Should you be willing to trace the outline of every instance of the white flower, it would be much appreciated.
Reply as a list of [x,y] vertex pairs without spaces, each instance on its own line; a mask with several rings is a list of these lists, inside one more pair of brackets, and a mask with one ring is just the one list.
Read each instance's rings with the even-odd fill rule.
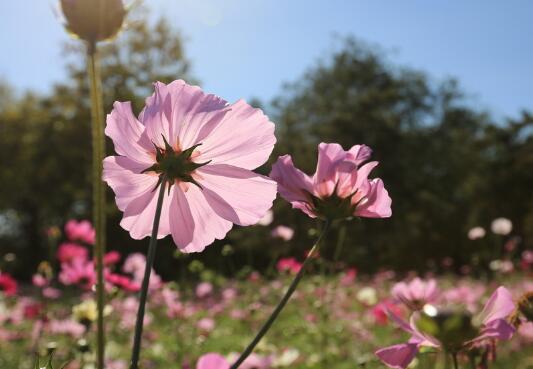
[[468,231],[468,237],[470,240],[474,240],[483,238],[486,234],[486,232],[484,228],[478,226],[473,228]]
[[371,287],[365,287],[358,291],[358,292],[356,296],[357,300],[367,305],[372,305],[376,304],[378,300],[377,295],[377,293],[375,289]]
[[502,218],[497,218],[492,221],[491,225],[491,229],[494,234],[501,235],[508,235],[512,230],[513,225],[512,224],[511,220],[501,217]]

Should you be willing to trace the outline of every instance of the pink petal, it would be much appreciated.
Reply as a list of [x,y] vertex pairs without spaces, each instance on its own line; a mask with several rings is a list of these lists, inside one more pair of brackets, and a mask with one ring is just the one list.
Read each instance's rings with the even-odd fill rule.
[[[154,190],[155,185],[147,189],[145,193],[136,196],[130,200],[124,211],[123,218],[120,224],[123,228],[129,231],[131,237],[135,239],[141,239],[148,236],[151,236],[154,218],[157,205],[157,200],[159,191],[159,187]],[[173,192],[168,193],[166,188],[161,213],[160,222],[158,230],[157,238],[160,239],[171,233],[170,221],[169,216],[174,196]]]
[[215,212],[207,201],[202,191],[196,185],[190,184],[185,192],[177,185],[173,186],[174,198],[171,205],[170,220],[171,233],[174,241],[180,250],[187,253],[201,251],[216,239],[223,239],[232,227],[232,222],[222,218]]
[[123,212],[127,205],[136,198],[154,189],[157,183],[158,179],[157,175],[145,174],[140,173],[152,164],[141,164],[127,157],[119,156],[109,156],[104,159],[103,166],[103,180],[115,191],[117,207]]
[[263,164],[269,157],[273,149],[276,139],[274,135],[274,125],[260,109],[256,109],[247,104],[244,100],[240,100],[229,106],[230,109],[221,122],[213,128],[211,132],[200,135],[198,141],[203,143],[199,149],[200,153],[199,160],[203,162],[211,160],[213,164],[226,164],[240,167],[246,169],[254,169]]
[[222,355],[215,353],[209,353],[201,356],[197,363],[196,369],[226,369],[230,368],[230,364],[227,361]]
[[146,167],[150,166],[150,162],[154,161],[149,153],[152,151],[153,145],[147,140],[142,135],[144,127],[136,118],[131,111],[131,102],[115,102],[112,111],[107,117],[107,122],[105,130],[105,134],[113,140],[116,152],[140,163],[148,164]]
[[198,181],[203,188],[203,193],[212,209],[221,217],[232,222],[243,226],[256,224],[272,206],[272,203],[276,196],[276,183],[269,178],[260,175],[248,170],[222,164],[204,166],[197,171],[199,177]]
[[318,147],[318,160],[316,172],[313,178],[314,193],[319,197],[325,198],[332,195],[337,181],[336,170],[336,165],[346,157],[346,153],[340,145],[335,143],[331,144],[324,143],[320,143]]
[[478,317],[484,324],[489,324],[491,321],[499,319],[504,319],[511,315],[515,309],[515,305],[511,293],[504,287],[499,287],[491,296],[485,305],[484,308]]
[[381,179],[375,179],[370,182],[371,188],[365,199],[357,207],[355,215],[363,217],[382,218],[390,217],[392,215],[391,204],[392,200],[389,196],[387,191],[384,187],[383,183]]
[[292,159],[290,155],[285,155],[280,157],[272,167],[270,177],[278,183],[278,190],[280,194],[284,199],[292,204],[293,208],[297,208],[303,211],[311,217],[316,217],[311,210],[310,203],[310,196],[313,191],[311,178],[294,166]]
[[415,357],[418,352],[417,344],[413,343],[406,343],[402,344],[399,344],[384,348],[376,351],[375,354],[384,364],[391,368],[398,369],[405,369],[411,362]]
[[476,342],[484,340],[490,338],[492,339],[507,340],[511,339],[516,329],[511,325],[504,319],[496,319],[493,320],[482,328],[480,336],[471,341]]
[[366,161],[371,157],[372,151],[367,145],[354,145],[348,152],[347,159],[354,162],[357,166],[359,166],[364,162]]

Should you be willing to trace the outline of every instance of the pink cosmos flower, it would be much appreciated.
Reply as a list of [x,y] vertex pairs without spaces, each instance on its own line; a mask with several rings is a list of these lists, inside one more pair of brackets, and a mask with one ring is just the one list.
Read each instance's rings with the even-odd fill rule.
[[396,300],[400,301],[413,310],[420,310],[425,304],[435,302],[439,295],[439,292],[436,281],[432,279],[425,281],[417,277],[409,282],[400,282],[395,284],[392,289],[391,294]]
[[90,290],[96,281],[96,272],[94,266],[94,262],[80,259],[75,259],[69,263],[61,263],[61,270],[59,276],[59,280],[62,284],[67,285],[79,285],[86,290]]
[[281,156],[273,166],[270,175],[278,184],[278,189],[282,197],[292,204],[293,208],[299,209],[311,217],[328,218],[347,218],[353,216],[382,218],[391,216],[391,200],[380,178],[369,180],[368,176],[371,170],[377,166],[378,162],[367,162],[371,154],[371,149],[364,145],[356,145],[346,152],[339,144],[320,143],[318,147],[318,162],[315,174],[311,177],[301,171],[294,166],[291,156],[287,155]]
[[198,284],[196,288],[195,293],[198,298],[204,298],[208,296],[212,293],[213,289],[213,285],[211,283],[207,282],[202,282]]
[[340,278],[340,284],[343,286],[350,286],[355,280],[357,276],[357,269],[352,267],[345,271]]
[[64,320],[51,320],[48,324],[47,328],[51,333],[60,334],[66,334],[71,336],[75,338],[79,338],[84,334],[86,329],[84,325],[74,320],[70,319]]
[[204,333],[208,333],[212,331],[215,327],[215,321],[211,318],[206,317],[199,320],[196,325],[198,329]]
[[[141,285],[144,275],[144,271],[146,264],[146,258],[143,254],[139,253],[134,253],[129,255],[126,259],[122,268],[123,272],[127,273],[132,275],[131,281],[136,284]],[[162,283],[163,283],[160,276],[156,274],[152,267],[151,275],[150,273],[149,288],[151,290],[155,290],[161,287]]]
[[18,285],[17,281],[8,274],[6,273],[0,273],[0,291],[4,293],[4,295],[8,296],[12,296],[16,295],[18,289]]
[[[512,314],[515,308],[510,292],[505,287],[499,287],[488,300],[480,314],[475,318],[481,322],[478,336],[471,340],[463,343],[463,348],[468,349],[474,345],[481,343],[489,339],[503,340],[507,340],[511,338],[514,332],[514,328],[506,321],[507,317]],[[415,324],[415,319],[412,318],[410,324],[393,313],[389,312],[389,316],[403,330],[411,334],[410,340],[406,343],[395,345],[378,350],[375,353],[382,362],[390,368],[399,369],[405,369],[415,357],[419,350],[422,346],[440,348],[442,344],[435,338],[423,333],[418,330]]]
[[84,247],[75,243],[66,242],[61,244],[58,248],[57,253],[56,251],[56,256],[60,263],[70,262],[75,259],[80,259],[84,260],[88,259],[88,250]]
[[287,272],[287,271],[293,274],[297,274],[300,270],[302,266],[302,264],[292,257],[287,257],[289,258],[283,258],[278,261],[277,266],[278,271],[283,272]]
[[229,369],[230,365],[228,361],[221,355],[217,353],[208,353],[201,356],[197,362],[196,369]]
[[86,220],[79,221],[73,220],[69,220],[65,226],[65,232],[68,239],[72,241],[81,241],[88,244],[93,245],[95,242],[95,237],[96,233],[90,222]]
[[121,225],[135,239],[141,239],[151,234],[158,193],[154,190],[165,174],[168,188],[164,197],[158,239],[171,234],[176,244],[182,252],[199,252],[216,239],[223,239],[234,224],[246,226],[257,223],[271,207],[276,194],[276,184],[268,178],[251,172],[267,160],[275,144],[274,125],[259,109],[255,109],[242,100],[230,104],[215,95],[206,94],[198,87],[189,85],[180,80],[166,85],[157,81],[155,85],[155,93],[146,100],[146,106],[137,119],[133,114],[130,103],[115,102],[113,111],[108,115],[106,133],[113,141],[118,155],[105,158],[103,178],[114,191],[118,208],[124,213]]
[[119,262],[121,258],[121,254],[117,251],[110,251],[104,255],[103,261],[104,265],[111,265],[115,264]]
[[271,231],[271,236],[274,238],[279,238],[285,241],[289,241],[293,238],[294,234],[294,230],[292,228],[282,225],[280,225],[276,227]]

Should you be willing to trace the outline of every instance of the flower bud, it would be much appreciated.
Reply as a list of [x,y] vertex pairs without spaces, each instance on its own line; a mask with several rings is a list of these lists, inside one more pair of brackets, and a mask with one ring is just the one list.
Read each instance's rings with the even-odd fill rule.
[[460,350],[464,343],[476,337],[478,333],[478,329],[473,325],[471,314],[464,310],[442,309],[438,309],[432,305],[425,305],[416,322],[416,326],[420,331],[436,338],[443,346],[447,350],[451,352],[456,352]]
[[118,33],[122,26],[126,11],[124,6],[121,0],[60,0],[62,10],[67,22],[65,26],[68,31],[81,39],[90,42],[96,42],[112,38]]

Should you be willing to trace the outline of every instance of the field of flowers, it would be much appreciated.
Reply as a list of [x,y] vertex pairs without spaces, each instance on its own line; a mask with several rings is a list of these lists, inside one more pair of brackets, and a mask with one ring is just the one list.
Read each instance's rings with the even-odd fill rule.
[[[490,281],[447,275],[441,277],[408,275],[403,277],[403,283],[393,271],[384,271],[373,276],[359,276],[353,267],[325,275],[323,271],[335,267],[315,258],[306,276],[276,323],[240,368],[385,368],[375,354],[378,349],[408,341],[410,334],[399,328],[399,319],[408,319],[410,314],[424,305],[461,309],[461,313],[470,312],[474,317],[479,316],[490,295],[501,286],[510,292],[513,306],[505,307],[505,298],[497,301],[496,312],[518,327],[503,341],[490,340],[482,342],[476,349],[474,359],[477,366],[468,366],[467,356],[459,356],[459,367],[485,368],[484,363],[492,362],[491,368],[533,368],[533,323],[525,321],[516,308],[522,296],[533,289],[531,274],[533,262],[531,253],[526,251],[519,262],[498,261],[492,264],[497,276]],[[301,264],[292,257],[278,260],[275,278],[266,278],[256,271],[240,279],[227,279],[208,270],[195,260],[188,269],[201,280],[197,283],[163,282],[154,270],[150,281],[150,295],[145,322],[141,368],[195,368],[199,357],[207,353],[219,353],[231,361],[246,345],[270,313]],[[34,368],[33,352],[40,352],[43,357],[54,349],[56,366],[69,361],[65,368],[94,369],[95,357],[94,342],[97,311],[94,292],[95,270],[90,254],[94,236],[90,223],[70,221],[66,227],[67,241],[60,244],[56,254],[60,273],[55,277],[49,262],[43,262],[34,276],[32,286],[19,284],[6,273],[0,275],[0,368]],[[106,254],[105,276],[108,299],[105,310],[107,346],[107,369],[128,369],[128,359],[138,306],[137,296],[146,263],[144,254],[132,254],[124,260],[116,251]],[[410,365],[414,368],[434,368],[440,355],[435,348],[423,349]],[[291,237],[289,228],[273,230],[273,235]]]

